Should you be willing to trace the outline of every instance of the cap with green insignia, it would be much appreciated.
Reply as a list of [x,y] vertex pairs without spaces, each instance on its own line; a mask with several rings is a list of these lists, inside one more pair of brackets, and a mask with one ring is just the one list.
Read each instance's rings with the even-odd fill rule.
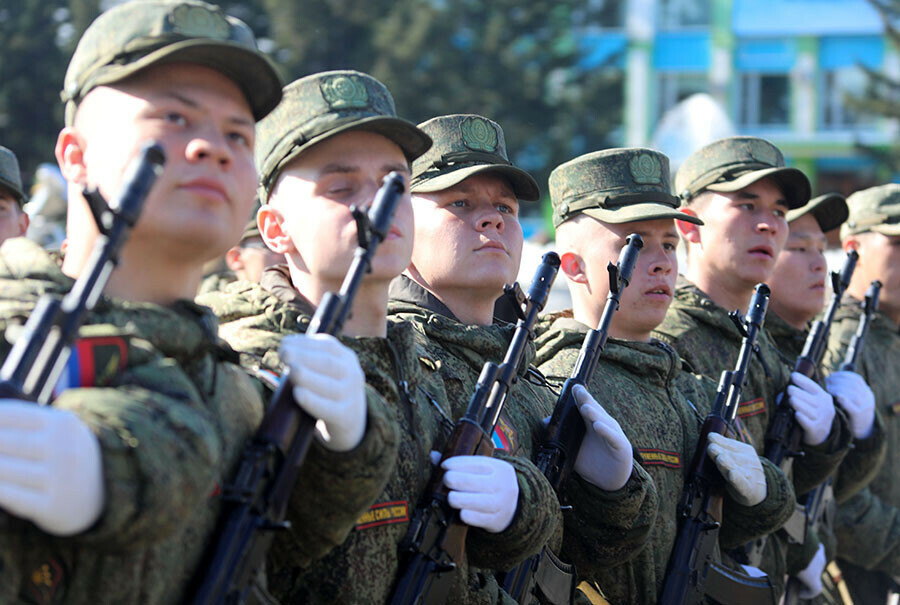
[[795,168],[786,167],[783,155],[779,149],[766,140],[753,137],[730,137],[710,143],[691,155],[678,170],[675,177],[675,192],[686,201],[706,190],[721,192],[736,192],[768,176],[779,185],[787,199],[789,208],[799,208],[809,201],[811,194],[811,185],[803,172]]
[[466,114],[457,114],[436,117],[418,125],[435,141],[430,150],[414,162],[412,168],[411,192],[426,193],[445,190],[476,174],[488,172],[503,175],[509,182],[517,198],[526,201],[536,201],[541,198],[537,182],[525,171],[512,165],[508,157],[502,128],[495,122],[478,115]]
[[246,97],[257,120],[269,113],[281,99],[281,81],[271,61],[257,49],[254,35],[247,25],[238,19],[226,15],[216,6],[195,0],[132,0],[109,9],[98,17],[82,35],[67,69],[61,98],[66,104],[66,124],[72,125],[77,105],[94,87],[119,82],[141,70],[156,64],[182,62],[203,65],[219,71],[239,85]]
[[410,162],[430,148],[431,139],[411,122],[397,117],[393,99],[386,86],[371,76],[357,71],[343,70],[318,73],[297,80],[284,88],[282,104],[257,126],[256,160],[264,193],[262,201],[266,202],[281,170],[291,161],[311,146],[344,132],[359,130],[374,132],[394,141],[403,151]]
[[581,213],[603,222],[616,224],[638,221],[668,218],[677,219],[697,224],[703,224],[699,218],[679,211],[680,199],[671,194],[669,183],[669,159],[661,153],[647,148],[620,148],[599,151],[580,156],[555,168],[548,179],[555,227]]
[[22,183],[19,165],[16,156],[12,151],[5,147],[0,146],[0,187],[8,190],[16,200],[20,206],[23,205],[26,199]]
[[849,217],[842,227],[840,235],[842,239],[850,235],[871,231],[881,233],[885,235],[900,235],[900,184],[893,183],[870,188],[856,192],[847,198],[847,203],[849,207]]
[[828,232],[840,226],[847,220],[849,213],[846,198],[839,193],[828,193],[816,197],[803,206],[787,212],[786,217],[788,224],[802,217],[811,213],[823,232]]

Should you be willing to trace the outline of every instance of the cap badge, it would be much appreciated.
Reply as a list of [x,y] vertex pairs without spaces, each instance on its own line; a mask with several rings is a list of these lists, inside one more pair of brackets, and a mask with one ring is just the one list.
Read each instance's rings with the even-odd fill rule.
[[362,108],[368,106],[368,92],[364,83],[356,76],[339,75],[325,78],[320,85],[321,94],[332,109],[339,110],[354,108]]
[[632,158],[629,163],[630,170],[635,183],[640,184],[660,184],[662,176],[662,167],[658,158],[649,154],[643,153]]
[[472,117],[468,117],[460,124],[460,128],[464,144],[470,149],[475,151],[496,152],[498,143],[498,136],[494,127],[486,120],[482,118]]
[[228,21],[221,12],[209,10],[201,6],[182,4],[174,8],[170,16],[171,30],[176,33],[191,37],[203,37],[221,39],[229,38],[230,27]]

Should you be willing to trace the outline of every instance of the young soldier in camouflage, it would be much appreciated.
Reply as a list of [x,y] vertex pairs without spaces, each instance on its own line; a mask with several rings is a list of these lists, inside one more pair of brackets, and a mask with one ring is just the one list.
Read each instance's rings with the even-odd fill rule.
[[[689,157],[675,175],[675,189],[688,206],[681,211],[703,219],[703,227],[680,220],[676,223],[687,244],[687,277],[678,281],[673,301],[662,324],[653,332],[656,337],[674,347],[693,370],[714,379],[733,364],[742,337],[726,313],[732,309],[745,309],[756,283],[769,280],[776,259],[787,239],[786,211],[804,205],[810,197],[809,182],[800,170],[785,167],[781,152],[765,140],[749,137],[734,137],[710,143]],[[753,356],[739,411],[745,437],[762,453],[770,414],[779,395],[786,390],[803,431],[803,456],[795,460],[792,479],[797,495],[802,495],[826,479],[845,456],[851,437],[845,416],[835,412],[832,397],[815,382],[790,369],[765,331],[760,331],[758,355]],[[786,561],[785,540],[769,540],[762,567],[776,583],[787,573],[796,573],[808,567],[818,547],[816,540],[800,537],[806,548]]]
[[[222,313],[222,335],[241,351],[246,363],[279,371],[270,351],[299,339],[288,335],[303,331],[324,293],[338,290],[358,243],[349,205],[371,202],[384,176],[393,170],[408,175],[409,162],[427,150],[432,140],[412,124],[397,118],[389,91],[378,81],[359,72],[341,71],[313,75],[288,85],[282,105],[261,124],[258,157],[264,191],[257,224],[270,249],[284,255],[287,264],[267,269],[259,287],[239,284],[226,288],[215,307]],[[350,465],[340,458],[305,465],[291,506],[296,536],[289,542],[281,541],[270,558],[270,584],[277,597],[308,602],[385,602],[398,574],[399,546],[431,473],[430,451],[441,449],[460,403],[449,404],[440,377],[432,372],[442,362],[416,346],[412,325],[387,322],[386,309],[389,282],[409,264],[412,247],[412,210],[407,193],[398,209],[390,233],[374,258],[373,271],[364,278],[344,332],[359,355],[368,382],[383,398],[381,407],[400,431],[400,445],[391,456]],[[467,565],[511,565],[540,548],[553,529],[554,516],[546,511],[553,492],[531,463],[502,454],[494,459],[479,456],[450,459],[451,505],[461,509],[463,520],[473,527],[466,544],[468,561],[463,561],[449,603],[493,603],[502,599],[495,580]],[[313,566],[304,554],[307,538],[348,508],[348,499],[356,503],[356,510],[331,532],[335,549]],[[364,480],[385,474],[384,479],[368,497]]]
[[884,421],[887,437],[886,462],[870,485],[852,497],[839,508],[836,530],[840,566],[855,603],[882,603],[900,575],[900,484],[897,480],[897,463],[900,446],[900,403],[897,395],[900,385],[897,370],[900,365],[900,336],[897,332],[900,321],[900,185],[888,184],[856,192],[847,199],[850,215],[840,231],[844,250],[857,249],[860,258],[844,302],[833,324],[825,365],[834,370],[840,366],[848,344],[858,326],[861,302],[872,280],[879,279],[882,283],[878,312],[873,317],[865,344],[856,368],[874,391],[876,408]]
[[[503,285],[515,281],[524,237],[518,219],[519,200],[534,201],[540,197],[537,184],[527,173],[509,164],[501,127],[496,123],[477,115],[452,115],[435,118],[419,126],[436,141],[432,149],[414,163],[412,184],[415,225],[415,245],[409,270],[391,286],[391,312],[393,317],[414,323],[428,351],[441,362],[439,368],[457,415],[461,414],[485,361],[500,362],[513,333],[513,325],[492,324],[494,303],[503,291]],[[564,495],[577,513],[566,516],[565,536],[572,544],[560,554],[558,536],[551,545],[565,561],[588,565],[609,566],[632,557],[645,542],[657,508],[656,494],[646,473],[632,462],[632,449],[617,423],[581,388],[577,395],[589,430]],[[499,449],[532,459],[543,436],[541,420],[551,414],[556,396],[527,364],[502,412],[494,441]],[[526,359],[532,363],[535,350],[530,347]]]
[[29,218],[22,208],[26,198],[22,185],[21,176],[17,159],[12,151],[0,145],[0,246],[8,238],[24,236],[28,228]]
[[[227,481],[242,445],[262,415],[262,400],[241,368],[226,361],[234,355],[217,340],[212,313],[192,302],[205,262],[223,253],[237,238],[251,206],[256,178],[252,160],[254,124],[280,101],[280,84],[272,64],[257,50],[249,27],[210,5],[194,1],[177,2],[131,1],[102,15],[84,32],[65,77],[66,126],[59,134],[55,155],[68,182],[68,251],[62,265],[25,238],[10,239],[0,251],[0,331],[25,321],[41,293],[65,294],[84,268],[98,233],[81,190],[95,185],[109,201],[119,193],[125,168],[147,140],[157,140],[168,159],[109,281],[106,294],[88,317],[51,407],[7,400],[0,402],[0,504],[7,513],[0,543],[0,603],[180,603],[215,526],[218,488]],[[7,339],[1,339],[0,358],[9,354]]]
[[[840,226],[848,217],[847,201],[838,194],[827,194],[815,198],[802,207],[787,212],[789,235],[784,249],[777,259],[771,280],[772,294],[765,327],[789,365],[793,365],[802,352],[809,330],[809,323],[824,307],[828,273],[824,251],[826,244],[825,233]],[[835,371],[824,378],[825,383],[848,417],[855,445],[842,462],[835,476],[833,487],[835,502],[841,503],[867,485],[878,471],[885,454],[886,444],[883,423],[876,421],[874,395],[859,374],[853,372]],[[836,555],[833,512],[826,510],[827,522],[820,527],[817,536],[823,545],[816,556],[827,561],[833,560]],[[805,578],[804,583],[812,582],[816,578]]]
[[[668,157],[646,148],[604,150],[582,156],[555,168],[549,179],[558,250],[573,302],[573,309],[545,316],[538,342],[537,364],[550,381],[562,383],[572,374],[586,332],[598,325],[609,289],[608,262],[615,262],[628,234],[639,233],[644,242],[629,286],[622,293],[621,305],[610,326],[610,339],[587,387],[601,398],[605,408],[619,421],[657,487],[660,503],[649,542],[637,556],[614,567],[579,568],[588,580],[597,583],[612,603],[656,603],[677,533],[678,507],[684,485],[684,471],[694,455],[702,423],[712,406],[716,383],[683,370],[679,356],[668,346],[651,338],[651,331],[661,322],[672,299],[677,273],[676,247],[679,237],[673,219],[683,215],[677,209],[680,201],[669,192]],[[782,471],[758,455],[750,445],[716,435],[708,449],[728,483],[725,520],[719,539],[725,547],[733,547],[779,528],[794,509],[793,491]]]

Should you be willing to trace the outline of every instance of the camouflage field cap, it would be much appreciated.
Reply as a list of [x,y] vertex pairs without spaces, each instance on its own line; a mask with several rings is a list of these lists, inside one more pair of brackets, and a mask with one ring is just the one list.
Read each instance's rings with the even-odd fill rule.
[[257,238],[261,238],[261,234],[258,227],[257,218],[257,214],[260,207],[260,204],[257,198],[255,201],[247,223],[242,233],[240,241],[242,243],[250,239]]
[[849,207],[849,217],[842,227],[840,235],[842,239],[850,235],[871,231],[881,233],[885,235],[900,235],[900,184],[893,183],[874,187],[856,192],[847,198],[847,203]]
[[512,165],[508,157],[502,128],[495,122],[478,115],[466,114],[454,114],[434,118],[418,125],[435,141],[430,150],[414,162],[412,168],[411,191],[421,193],[437,192],[447,189],[476,174],[488,172],[503,175],[509,182],[517,198],[526,201],[536,201],[540,199],[540,192],[537,182],[525,171]]
[[226,15],[216,6],[195,0],[131,0],[108,10],[95,19],[81,37],[67,69],[61,98],[66,104],[66,125],[72,125],[77,105],[92,88],[121,81],[154,64],[181,62],[203,65],[219,71],[237,83],[245,95],[256,119],[260,119],[277,105],[281,97],[281,82],[271,61],[258,51],[253,33],[242,21]]
[[647,148],[620,148],[599,151],[580,156],[555,168],[548,179],[555,227],[581,213],[601,221],[614,224],[666,218],[678,219],[697,224],[703,224],[699,218],[679,211],[680,199],[671,194],[669,183],[669,159],[661,153]]
[[6,147],[0,146],[0,187],[9,191],[21,207],[26,199],[22,183],[20,170],[17,158],[13,152]]
[[292,82],[284,88],[282,104],[257,126],[256,161],[266,202],[282,168],[305,150],[318,143],[342,133],[355,130],[370,131],[384,136],[397,144],[411,163],[431,146],[431,139],[411,122],[397,117],[394,101],[386,86],[368,74],[350,70],[317,73]]
[[777,182],[787,199],[789,208],[798,208],[806,204],[811,196],[811,185],[803,172],[794,168],[786,167],[784,157],[780,150],[766,140],[754,137],[730,137],[710,143],[694,153],[679,168],[675,177],[675,192],[687,201],[705,190],[720,192],[733,192],[738,191],[768,176]]
[[815,197],[802,207],[788,211],[785,217],[789,223],[811,213],[823,232],[828,232],[842,225],[848,219],[849,211],[846,199],[839,193],[828,193]]

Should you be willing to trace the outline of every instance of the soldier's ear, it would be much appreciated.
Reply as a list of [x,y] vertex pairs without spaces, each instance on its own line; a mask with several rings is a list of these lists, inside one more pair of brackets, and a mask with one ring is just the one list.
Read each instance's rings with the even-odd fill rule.
[[236,272],[244,269],[244,265],[240,246],[234,246],[227,251],[225,255],[225,263],[229,270]]
[[260,208],[257,214],[257,226],[260,232],[262,238],[269,249],[279,254],[287,254],[296,251],[293,240],[284,228],[284,219],[282,213],[270,204],[264,204]]
[[81,134],[72,127],[67,127],[60,130],[55,149],[55,155],[60,169],[64,178],[69,182],[84,186],[86,182],[86,167],[84,161],[85,142]]
[[[700,233],[699,226],[693,223],[688,222],[675,219],[675,224],[681,236],[689,243],[700,243]],[[684,213],[693,216],[698,216],[696,210],[686,207],[678,209]]]
[[858,239],[854,235],[850,235],[841,242],[842,249],[846,254],[853,250],[859,251],[860,243]]
[[586,266],[582,257],[571,251],[563,253],[560,259],[561,263],[560,268],[568,280],[572,282],[585,284],[587,283]]

